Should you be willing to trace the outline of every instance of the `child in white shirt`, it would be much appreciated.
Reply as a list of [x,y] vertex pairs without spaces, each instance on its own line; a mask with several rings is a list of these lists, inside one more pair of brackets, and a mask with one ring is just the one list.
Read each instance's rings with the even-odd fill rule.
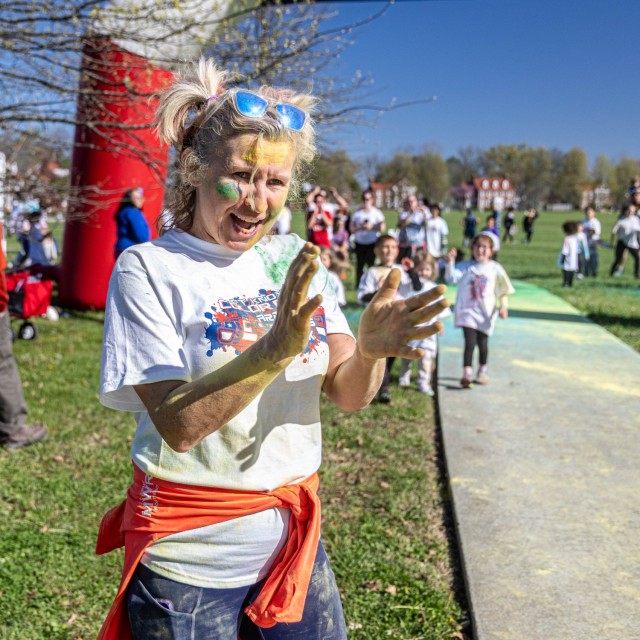
[[508,317],[508,295],[516,293],[507,274],[501,265],[493,259],[496,241],[495,235],[491,232],[482,231],[474,239],[472,245],[472,260],[454,264],[457,253],[455,248],[448,252],[448,262],[444,278],[448,284],[458,284],[454,315],[456,327],[462,327],[464,334],[463,376],[460,382],[463,388],[472,388],[472,360],[476,345],[479,350],[479,368],[475,381],[480,384],[488,384],[488,338],[493,332],[498,314],[503,320]]
[[[437,274],[437,268],[434,258],[427,251],[418,251],[415,256],[413,270],[418,276],[421,288],[416,291],[412,283],[401,283],[398,294],[406,298],[429,290],[437,286],[435,282]],[[410,342],[411,347],[424,349],[424,354],[418,361],[418,370],[417,387],[420,392],[432,397],[434,393],[431,382],[433,371],[433,366],[438,344],[437,334],[427,338]],[[412,367],[413,360],[403,358],[400,363],[399,380],[400,387],[410,387]],[[431,324],[451,314],[448,308],[427,324]],[[439,333],[443,333],[442,329]]]
[[[391,270],[395,268],[402,271],[401,285],[410,286],[411,280],[404,265],[396,263],[399,253],[399,243],[393,236],[386,234],[378,237],[375,244],[374,251],[378,264],[371,267],[362,275],[358,288],[358,301],[365,304],[372,299]],[[382,383],[377,395],[377,401],[386,404],[392,402],[389,391],[390,381],[390,374],[395,358],[390,356],[386,361],[385,372]]]
[[578,236],[578,223],[573,221],[567,221],[562,226],[565,236],[561,250],[558,259],[558,264],[561,268],[563,272],[563,287],[571,287],[573,284],[573,279],[576,273],[579,269],[579,250],[580,244]]

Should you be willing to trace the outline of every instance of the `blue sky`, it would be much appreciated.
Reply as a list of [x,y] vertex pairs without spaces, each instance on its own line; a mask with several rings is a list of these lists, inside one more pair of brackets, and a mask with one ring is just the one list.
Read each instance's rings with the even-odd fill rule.
[[[640,22],[640,0],[400,0],[382,17],[357,34],[355,44],[344,53],[335,70],[348,76],[358,70],[373,73],[376,102],[385,103],[394,96],[400,101],[437,96],[435,103],[409,107],[385,114],[376,129],[360,127],[351,134],[344,130],[334,142],[336,148],[345,148],[354,159],[374,153],[385,159],[398,150],[420,151],[429,144],[446,157],[469,145],[484,148],[497,144],[521,143],[565,150],[577,145],[586,151],[591,165],[598,154],[606,153],[614,162],[624,155],[640,159],[640,137],[636,131],[640,118],[640,45],[637,35]],[[380,2],[347,2],[332,5],[344,24],[379,11],[385,4]]]

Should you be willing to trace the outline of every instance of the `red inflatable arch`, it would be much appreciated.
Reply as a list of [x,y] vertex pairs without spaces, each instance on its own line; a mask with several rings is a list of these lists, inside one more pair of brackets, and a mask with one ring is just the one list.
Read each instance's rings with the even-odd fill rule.
[[144,214],[155,236],[155,222],[162,208],[168,149],[160,144],[151,127],[155,103],[149,100],[150,94],[167,85],[172,76],[171,72],[153,65],[148,60],[124,50],[109,40],[95,39],[85,44],[82,67],[81,88],[78,106],[78,121],[85,123],[76,127],[71,173],[72,210],[65,225],[59,293],[60,305],[77,309],[104,309],[109,280],[114,264],[114,247],[116,239],[115,213],[123,193],[134,187],[142,187],[145,192]]

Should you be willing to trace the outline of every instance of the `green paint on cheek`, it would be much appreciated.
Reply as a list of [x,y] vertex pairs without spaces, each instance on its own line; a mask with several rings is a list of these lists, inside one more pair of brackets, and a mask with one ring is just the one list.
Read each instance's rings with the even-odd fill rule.
[[276,257],[270,254],[257,244],[255,248],[262,260],[265,267],[265,271],[269,278],[276,284],[282,284],[286,277],[289,268],[299,250],[296,244],[292,244],[282,255]]
[[232,182],[225,181],[221,181],[216,184],[216,192],[226,198],[230,200],[237,200],[241,197],[242,193],[240,187],[236,184]]

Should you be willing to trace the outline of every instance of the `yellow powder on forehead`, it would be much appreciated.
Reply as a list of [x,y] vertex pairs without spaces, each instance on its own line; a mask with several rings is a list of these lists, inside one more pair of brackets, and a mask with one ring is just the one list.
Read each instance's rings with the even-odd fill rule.
[[242,156],[243,159],[255,165],[264,164],[281,164],[291,162],[293,158],[293,151],[290,142],[283,140],[276,141],[264,140],[257,140],[245,150]]

